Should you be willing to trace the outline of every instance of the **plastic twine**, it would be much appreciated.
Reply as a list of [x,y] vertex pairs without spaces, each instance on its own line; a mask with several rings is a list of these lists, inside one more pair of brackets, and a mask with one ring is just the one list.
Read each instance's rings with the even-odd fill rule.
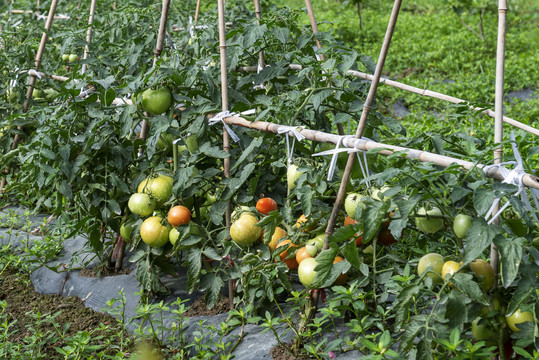
[[[277,129],[278,134],[286,134],[287,154],[287,162],[289,166],[292,162],[293,154],[295,144],[295,140],[302,141],[306,137],[299,132],[305,127],[301,126],[286,126],[282,125]],[[289,138],[291,134],[293,136],[292,141],[291,145]]]
[[37,78],[42,79],[42,75],[40,73],[33,69],[30,69],[28,72],[28,73],[30,76],[39,77]]
[[[539,222],[539,221],[530,202],[524,185],[522,179],[525,174],[521,156],[519,152],[514,133],[515,132],[511,131],[511,144],[515,159],[515,161],[504,162],[500,164],[489,165],[482,168],[486,174],[491,168],[498,168],[504,179],[501,183],[506,183],[514,185],[518,187],[518,190],[514,196],[520,196],[524,204],[524,208],[531,213],[531,215],[536,222]],[[492,205],[485,216],[485,220],[488,220],[487,224],[492,224],[510,204],[509,200],[494,214],[492,214],[496,206],[501,202],[501,198],[495,198]],[[535,189],[530,189],[536,207],[539,207],[539,191]],[[513,164],[517,166],[512,170],[507,169],[504,165],[508,165]]]
[[224,118],[234,116],[236,115],[236,113],[232,113],[227,110],[228,111],[224,111],[217,114],[213,117],[208,120],[208,124],[211,126],[217,123],[221,122],[230,136],[233,140],[234,142],[238,142],[240,140],[239,138],[233,131],[230,127],[224,120]]
[[[343,145],[343,141],[348,138],[354,138],[354,136],[348,135],[340,136],[335,148],[336,149],[332,149],[313,154],[312,156],[332,155],[328,172],[327,180],[329,181],[333,178],[339,153],[345,152],[349,153],[356,153],[356,158],[360,166],[361,171],[364,178],[367,179],[369,174],[368,162],[367,161],[366,153],[360,149],[347,147]],[[363,153],[364,164],[360,157],[359,152]],[[369,189],[370,185],[370,181],[366,180],[366,184]],[[342,145],[345,147],[340,147]],[[369,139],[363,138],[367,140]]]

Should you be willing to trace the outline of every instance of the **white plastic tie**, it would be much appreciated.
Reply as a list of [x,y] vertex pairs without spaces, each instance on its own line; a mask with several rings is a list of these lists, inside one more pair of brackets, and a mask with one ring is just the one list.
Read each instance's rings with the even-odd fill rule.
[[247,110],[240,113],[240,115],[244,116],[245,115],[251,115],[256,113],[256,109],[249,109],[251,110]]
[[70,17],[66,14],[60,14],[56,17],[59,19],[70,19]]
[[226,110],[228,111],[224,111],[217,114],[213,117],[208,120],[208,124],[211,126],[217,123],[221,122],[230,136],[233,140],[234,142],[238,142],[240,140],[239,138],[233,131],[230,127],[224,120],[225,118],[234,116],[237,114]]
[[313,49],[315,53],[315,58],[316,56],[317,61],[321,61],[321,58],[319,54],[317,54],[318,48],[317,46],[313,46]]
[[33,69],[30,69],[28,72],[28,73],[30,76],[39,77],[37,78],[42,79],[42,75],[40,73]]
[[[518,187],[518,191],[513,195],[517,197],[520,195],[521,199],[524,204],[524,208],[528,211],[536,222],[539,222],[539,221],[530,202],[524,185],[522,179],[525,174],[521,156],[519,152],[514,133],[512,130],[511,135],[511,143],[515,161],[504,162],[500,164],[489,165],[482,168],[485,173],[493,168],[498,168],[504,179],[502,183],[512,184]],[[510,204],[509,200],[494,214],[492,214],[495,207],[499,204],[501,200],[500,198],[496,198],[485,216],[485,220],[489,219],[487,223],[491,225]],[[539,192],[534,189],[531,189],[531,193],[535,203],[536,207],[539,207]],[[515,167],[512,171],[503,166],[508,165],[513,163]]]
[[189,16],[189,30],[190,36],[191,38],[195,37],[195,26],[193,24],[193,20],[192,16]]
[[36,16],[37,20],[46,20],[48,16],[47,17],[47,12],[46,12],[42,14],[36,13]]
[[[289,166],[292,162],[295,143],[295,140],[302,141],[306,137],[297,131],[305,128],[302,126],[285,126],[283,125],[278,128],[278,134],[286,134],[287,154],[287,160]],[[291,134],[293,136],[292,141],[291,145],[289,138]]]

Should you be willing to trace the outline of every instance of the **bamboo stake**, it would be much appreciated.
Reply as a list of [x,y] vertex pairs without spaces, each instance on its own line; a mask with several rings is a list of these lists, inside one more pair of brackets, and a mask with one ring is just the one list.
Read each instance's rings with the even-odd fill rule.
[[[377,150],[379,154],[388,156],[398,152],[402,153],[405,158],[422,162],[431,162],[438,166],[447,167],[453,164],[460,166],[464,172],[476,168],[482,170],[488,165],[482,164],[477,164],[472,162],[443,155],[437,154],[422,150],[412,149],[400,146],[381,143],[370,140],[358,139],[351,137],[344,137],[341,144],[346,147],[357,149],[362,151]],[[227,124],[245,127],[250,129],[278,134],[278,130],[282,125],[263,121],[252,122],[239,116],[231,116],[223,119]],[[315,130],[305,129],[298,129],[298,132],[311,141],[332,143],[336,145],[343,136]],[[539,177],[531,174],[525,174],[522,179],[523,184],[528,188],[539,189]],[[505,179],[497,167],[489,167],[485,173],[487,177],[497,180]]]
[[[14,9],[10,11],[12,12],[10,13],[17,14],[31,14],[40,15],[38,11],[26,10],[20,10]],[[72,18],[69,16],[56,16],[55,14],[54,19],[67,20]],[[76,17],[76,19],[81,19],[78,17]]]
[[[153,66],[155,67],[159,56],[161,55],[163,48],[164,41],[166,29],[166,25],[168,18],[168,14],[170,6],[170,0],[162,0],[162,7],[160,23],[157,42],[154,54]],[[144,119],[142,123],[140,137],[143,140],[145,140],[147,136],[149,131],[149,127],[148,120]],[[139,150],[139,156],[141,153]]]
[[[226,53],[226,32],[225,25],[224,0],[217,0],[218,4],[218,18],[219,38],[221,77],[221,90],[222,110],[223,112],[228,111],[228,95],[227,76]],[[226,129],[223,124],[223,150],[230,153],[230,138]],[[225,215],[226,227],[230,229],[231,221],[231,200],[229,199],[228,201]],[[234,285],[231,279],[228,283],[230,308],[233,309],[234,305]],[[228,157],[223,160],[224,174],[226,178],[230,178],[230,158]]]
[[[397,20],[401,4],[401,0],[395,0],[386,32],[373,78],[363,109],[355,136],[356,139],[361,139],[364,129],[377,89],[378,85],[385,62]],[[336,222],[337,215],[340,210],[345,194],[353,164],[355,160],[356,154],[350,153],[346,164],[337,196],[325,233],[324,249],[329,248],[329,236],[333,233]]]
[[[95,12],[96,4],[96,0],[92,0],[91,2],[89,19],[88,20],[88,24],[89,26],[87,30],[86,43],[84,50],[83,59],[84,60],[88,59],[89,49],[89,45],[91,41],[92,37],[92,28]],[[87,68],[87,64],[83,64],[81,70],[81,71],[83,75],[85,73]]]
[[[35,70],[37,71],[39,67],[41,61],[48,37],[48,32],[50,31],[56,9],[57,4],[57,0],[52,0],[50,8],[45,26],[45,30],[42,35],[41,41],[35,58]],[[25,100],[23,104],[23,113],[27,113],[34,88],[36,80],[36,76],[34,72],[30,77],[27,91]],[[14,149],[17,147],[20,137],[19,133],[14,136],[14,138],[10,149]],[[6,179],[7,178],[3,177],[0,183],[0,193],[6,184]],[[22,126],[18,126],[18,130],[22,130]]]
[[[462,99],[426,89],[419,88],[408,85],[382,77],[380,83],[414,93],[420,95],[435,98],[457,104],[462,103],[468,103],[468,101]],[[526,131],[535,135],[539,136],[539,130],[508,117],[503,116],[503,122]],[[374,79],[374,75],[352,70],[348,70],[345,74],[370,81]],[[495,111],[488,109],[484,109],[477,107],[469,106],[470,110],[478,111],[492,118],[495,118]],[[249,72],[256,71],[256,66],[247,66],[234,69],[237,71],[242,71]],[[296,64],[290,64],[288,68],[295,70],[302,70],[303,66]]]
[[196,8],[195,12],[194,21],[195,23],[198,19],[200,11],[201,0],[197,0]]
[[[255,15],[257,19],[257,22],[260,26],[261,13],[261,9],[260,0],[254,0],[255,14]],[[262,69],[265,67],[264,52],[262,49],[259,53],[258,69]]]
[[[494,164],[498,164],[502,163],[503,151],[501,144],[503,140],[503,106],[504,84],[505,43],[506,26],[507,0],[499,0],[498,11],[498,27],[497,50],[495,100],[495,122],[494,143],[499,145],[494,150]],[[496,245],[491,243],[490,259],[490,263],[494,270],[497,285],[498,271],[498,254]],[[499,209],[499,203],[495,208],[493,213],[497,213]],[[499,218],[494,221],[499,224]]]
[[[314,13],[312,5],[310,0],[305,0],[307,11],[310,21],[313,33],[315,35],[319,33],[317,22]],[[322,46],[320,42],[316,37],[315,39],[316,45],[318,49],[322,49]],[[320,54],[320,60],[324,62],[325,58],[324,54]]]

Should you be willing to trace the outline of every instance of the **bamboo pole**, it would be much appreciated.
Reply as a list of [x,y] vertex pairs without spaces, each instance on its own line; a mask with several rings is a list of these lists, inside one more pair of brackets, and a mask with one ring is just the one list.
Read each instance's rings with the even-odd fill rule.
[[[89,45],[91,41],[92,37],[92,29],[95,12],[96,4],[96,0],[92,0],[91,2],[90,9],[90,13],[88,21],[88,26],[86,38],[86,44],[84,49],[83,60],[85,60],[88,58],[89,50]],[[81,69],[81,73],[84,74],[85,73],[87,68],[87,64],[83,64]]]
[[[372,82],[365,102],[355,136],[356,139],[361,139],[364,129],[377,89],[378,85],[385,62],[397,20],[401,4],[401,0],[395,0],[382,46]],[[329,236],[333,233],[338,213],[340,211],[345,194],[353,164],[356,156],[354,153],[350,153],[347,162],[331,215],[329,219],[325,234],[324,249],[329,248]]]
[[198,19],[200,11],[201,0],[197,0],[195,14],[194,18],[194,22],[196,22]]
[[[260,26],[261,13],[261,9],[260,0],[254,0],[255,14],[255,15],[257,19],[257,22]],[[261,50],[259,53],[258,69],[263,69],[265,66],[264,54],[264,50]]]
[[[352,136],[343,137],[336,134],[326,133],[321,131],[306,129],[298,129],[298,132],[302,134],[307,139],[312,141],[336,144],[342,139],[342,145],[346,147],[363,151],[378,150],[379,154],[388,156],[398,152],[402,153],[405,158],[421,162],[430,162],[442,167],[447,167],[453,164],[460,166],[463,171],[468,171],[475,168],[483,170],[488,165],[482,164],[477,164],[472,162],[443,155],[437,154],[422,150],[412,149],[400,146],[381,143],[370,140],[358,139]],[[244,127],[255,130],[277,134],[282,125],[263,121],[252,122],[239,116],[231,116],[223,119],[228,124]],[[523,184],[528,188],[539,189],[539,177],[531,174],[525,174],[522,179]],[[490,167],[486,169],[485,175],[490,178],[497,180],[505,179],[497,167]]]
[[[35,61],[35,72],[39,69],[40,62],[41,62],[44,51],[48,37],[48,32],[50,31],[54,17],[57,5],[57,0],[52,0],[49,11],[45,27],[38,50],[36,54]],[[23,104],[23,113],[27,113],[34,88],[37,76],[34,72],[30,77],[27,91],[25,100]],[[21,135],[17,134],[14,137],[11,147],[11,149],[15,149],[18,145],[18,143]],[[7,178],[3,177],[0,183],[0,193],[6,184],[6,179]],[[22,130],[22,126],[18,126],[18,130]]]
[[[158,37],[154,54],[153,66],[155,67],[158,59],[162,52],[166,30],[166,25],[168,18],[168,14],[170,6],[170,0],[162,0],[162,7]],[[148,120],[144,119],[142,123],[140,137],[143,140],[145,140],[147,136],[149,131],[149,127]],[[139,156],[141,153],[139,150]]]
[[[226,52],[226,31],[224,7],[224,0],[217,0],[218,6],[218,18],[219,40],[220,55],[221,77],[221,89],[222,111],[224,112],[228,111],[228,94],[227,75]],[[226,129],[223,124],[223,150],[230,153],[230,138]],[[231,221],[231,201],[229,198],[227,205],[225,216],[226,227],[230,229]],[[231,279],[228,283],[230,308],[233,309],[234,305],[234,285]],[[224,174],[226,178],[230,178],[230,158],[228,157],[223,160]]]
[[[38,11],[28,10],[24,10],[12,9],[11,12],[13,14],[31,14],[40,15]],[[56,15],[55,14],[54,19],[65,20],[71,19],[71,17],[69,16],[62,16]],[[81,19],[78,17],[76,17],[76,19]]]
[[[319,33],[319,31],[316,19],[314,13],[311,1],[309,0],[305,0],[307,11],[311,25],[313,33],[315,35]],[[315,39],[316,45],[318,49],[319,49],[323,48],[320,42],[316,37]],[[324,54],[319,54],[321,62],[325,60],[325,58]]]
[[[499,0],[498,11],[498,26],[497,49],[496,71],[495,88],[495,114],[494,143],[499,145],[494,150],[494,164],[499,164],[502,162],[503,154],[503,149],[501,144],[503,140],[503,107],[504,85],[505,44],[506,27],[507,1],[505,0]],[[494,270],[497,285],[499,262],[497,247],[493,244],[491,244],[490,259],[490,263]],[[499,209],[499,202],[498,205],[494,208],[493,213],[497,213]],[[499,218],[494,221],[499,224]]]
[[[450,102],[455,104],[464,103],[468,103],[468,101],[462,99],[437,92],[426,89],[419,88],[408,85],[382,77],[380,83],[414,93],[420,95],[434,98]],[[539,136],[539,130],[508,117],[503,116],[503,122],[526,131],[532,134]],[[345,74],[366,80],[371,81],[374,79],[374,75],[352,70],[348,70]],[[495,118],[495,112],[490,109],[485,109],[469,105],[470,110],[478,111],[492,118]],[[237,67],[235,70],[249,72],[256,71],[256,66]],[[289,68],[293,70],[303,70],[302,66],[298,64],[290,64]]]

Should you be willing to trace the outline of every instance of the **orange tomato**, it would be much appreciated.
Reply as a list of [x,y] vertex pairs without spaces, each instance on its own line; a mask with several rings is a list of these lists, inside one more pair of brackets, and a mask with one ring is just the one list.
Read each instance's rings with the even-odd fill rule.
[[[344,221],[344,226],[354,225],[358,223],[358,221],[347,215]],[[361,232],[358,234],[355,235],[357,236],[355,240],[356,244],[356,246],[358,246],[362,245],[363,237]]]
[[289,269],[293,269],[297,268],[299,264],[298,263],[295,258],[295,257],[287,259],[287,255],[288,255],[287,251],[292,247],[298,247],[298,246],[294,244],[288,239],[286,239],[278,244],[277,247],[286,246],[289,248],[280,254],[280,256],[281,260],[285,262]]
[[168,221],[172,226],[176,227],[180,225],[189,223],[189,222],[191,218],[191,214],[190,210],[186,207],[181,205],[178,205],[173,207],[169,210],[168,217]]
[[256,208],[259,212],[265,215],[266,215],[270,212],[275,211],[277,208],[277,203],[271,198],[266,197],[268,198],[262,198],[257,201]]
[[[336,280],[335,279],[334,285],[342,285],[346,284],[347,276],[347,274],[345,273],[340,275],[339,276]],[[335,264],[344,260],[342,257],[338,256],[336,256],[334,260],[333,264]]]
[[311,258],[312,256],[309,255],[305,246],[300,248],[299,248],[296,253],[296,260],[298,264],[299,265],[303,260],[307,258]]

